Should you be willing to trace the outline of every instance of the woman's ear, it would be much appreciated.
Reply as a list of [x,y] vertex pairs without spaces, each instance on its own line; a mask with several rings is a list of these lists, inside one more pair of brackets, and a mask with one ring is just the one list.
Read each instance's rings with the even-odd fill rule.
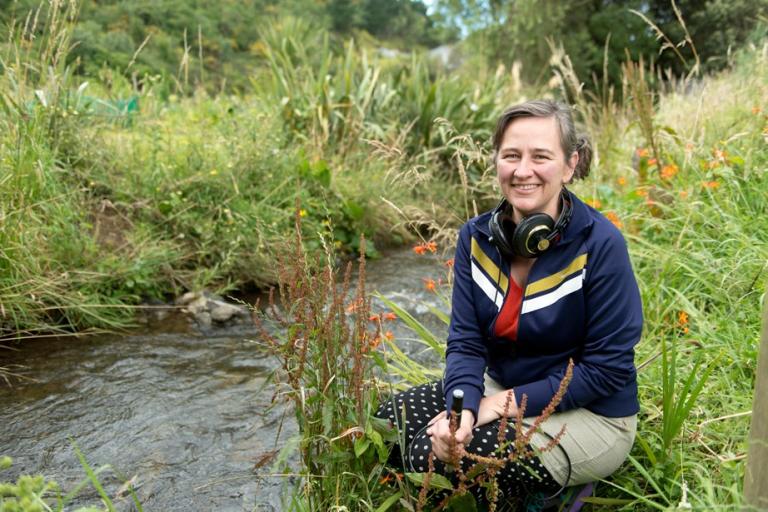
[[563,178],[563,183],[570,183],[573,179],[575,172],[577,166],[579,161],[579,155],[577,151],[573,151],[567,162],[567,167],[568,169]]

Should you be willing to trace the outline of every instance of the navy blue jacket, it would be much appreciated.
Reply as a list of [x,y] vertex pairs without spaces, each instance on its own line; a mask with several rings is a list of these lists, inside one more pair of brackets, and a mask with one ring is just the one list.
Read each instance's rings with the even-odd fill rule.
[[558,412],[583,407],[607,417],[624,417],[637,413],[639,409],[633,347],[640,339],[643,321],[641,299],[624,240],[618,229],[600,213],[585,204],[571,193],[573,215],[559,242],[535,260],[524,286],[516,341],[494,336],[495,322],[509,288],[509,264],[489,241],[489,211],[470,220],[460,231],[454,262],[454,280],[451,320],[447,345],[444,385],[447,408],[451,406],[451,392],[457,388],[464,390],[464,407],[476,413],[483,394],[485,371],[506,389],[513,388],[518,405],[527,394],[526,416],[538,416],[556,393],[570,358],[575,362],[573,377]]

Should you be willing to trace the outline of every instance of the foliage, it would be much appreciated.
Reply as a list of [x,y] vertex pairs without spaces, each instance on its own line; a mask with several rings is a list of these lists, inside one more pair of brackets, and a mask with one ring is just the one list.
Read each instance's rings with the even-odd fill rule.
[[[0,481],[0,512],[36,512],[51,511],[62,512],[73,500],[86,485],[91,484],[99,495],[104,508],[92,506],[78,507],[74,512],[99,512],[105,510],[112,512],[116,510],[113,500],[108,496],[99,480],[99,475],[110,468],[106,465],[96,469],[91,467],[77,446],[73,443],[74,450],[87,477],[77,485],[70,492],[63,496],[58,484],[54,481],[46,478],[42,475],[31,475],[23,474],[17,477],[16,482]],[[118,494],[127,493],[131,495],[135,510],[142,512],[143,508],[134,491],[131,482],[127,482],[118,490]],[[9,456],[2,456],[0,460],[0,471],[10,469],[13,461]]]
[[[375,424],[373,413],[378,404],[378,389],[374,379],[371,353],[381,341],[380,329],[369,329],[370,299],[365,290],[365,251],[362,243],[355,292],[348,298],[352,266],[348,265],[342,280],[330,265],[334,258],[329,253],[327,265],[309,259],[301,237],[300,214],[296,211],[296,237],[290,257],[280,261],[278,277],[279,303],[275,303],[271,294],[267,319],[262,319],[257,307],[253,309],[266,347],[280,362],[282,371],[275,374],[276,394],[292,402],[300,433],[299,447],[302,481],[298,487],[299,509],[322,510],[338,507],[354,510],[373,506],[373,490],[383,473],[388,451],[384,444],[388,431]],[[281,329],[279,334],[272,334],[265,323],[268,318]]]
[[[569,2],[522,0],[447,0],[438,3],[437,9],[448,20],[456,20],[467,29],[469,52],[482,54],[492,66],[502,62],[509,67],[516,62],[521,64],[524,81],[542,86],[549,78],[549,63],[552,52],[545,39],[550,39],[569,55],[579,57],[574,63],[575,71],[593,92],[599,85],[593,78],[604,77],[613,85],[620,86],[622,77],[621,63],[627,55],[636,62],[640,57],[677,76],[687,74],[700,58],[706,71],[722,69],[728,64],[727,49],[741,47],[758,33],[764,34],[768,4],[765,0],[730,2],[711,0],[654,1],[628,0]],[[676,4],[684,21],[683,26],[672,5]],[[654,23],[658,31],[648,25],[647,21]],[[603,53],[609,55],[604,66]],[[668,40],[661,39],[664,33]]]

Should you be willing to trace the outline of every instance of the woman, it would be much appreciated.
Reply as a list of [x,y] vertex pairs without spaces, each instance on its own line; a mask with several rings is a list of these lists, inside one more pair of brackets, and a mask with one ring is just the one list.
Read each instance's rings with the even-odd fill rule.
[[440,462],[450,460],[451,427],[445,412],[451,408],[454,389],[464,392],[463,411],[455,439],[469,452],[487,456],[498,447],[497,432],[510,390],[512,394],[505,413],[514,419],[523,396],[528,397],[524,415],[532,420],[551,402],[572,358],[574,364],[572,380],[555,413],[541,427],[546,434],[533,437],[533,448],[542,447],[566,425],[559,447],[528,460],[526,469],[510,463],[499,475],[500,490],[507,496],[519,496],[525,489],[546,492],[607,477],[621,465],[631,449],[636,430],[638,406],[634,349],[642,330],[641,299],[622,235],[610,221],[565,189],[565,184],[588,175],[592,151],[587,137],[577,137],[570,107],[561,103],[537,99],[512,107],[499,118],[493,139],[494,159],[503,200],[497,208],[472,219],[461,229],[455,257],[452,309],[443,381],[411,389],[382,406],[379,415],[402,427],[407,449],[402,458],[408,470],[427,472],[428,453],[433,449]]

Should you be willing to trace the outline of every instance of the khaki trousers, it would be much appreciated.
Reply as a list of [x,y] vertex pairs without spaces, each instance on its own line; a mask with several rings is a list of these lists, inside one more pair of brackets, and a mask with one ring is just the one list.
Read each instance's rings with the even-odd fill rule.
[[[632,447],[637,427],[637,415],[615,418],[598,415],[584,408],[553,414],[540,427],[547,435],[536,432],[531,443],[535,448],[543,448],[565,426],[566,430],[557,448],[538,454],[542,464],[560,485],[577,485],[605,478],[618,469],[627,457]],[[489,395],[505,390],[486,374],[485,379],[485,394]],[[535,421],[535,417],[524,418],[524,424],[530,425]]]

